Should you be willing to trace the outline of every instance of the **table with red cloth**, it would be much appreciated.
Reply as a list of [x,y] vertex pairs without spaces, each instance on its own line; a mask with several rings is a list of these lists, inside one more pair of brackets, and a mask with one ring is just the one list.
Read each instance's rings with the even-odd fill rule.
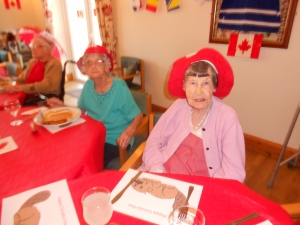
[[[60,180],[65,179],[69,180],[99,172],[103,170],[104,146],[106,134],[106,130],[103,123],[95,120],[88,116],[83,114],[80,115],[86,122],[68,128],[52,134],[42,126],[35,125],[37,132],[32,132],[30,125],[32,119],[23,123],[19,126],[11,126],[10,123],[14,118],[4,110],[0,110],[0,135],[2,139],[11,135],[18,146],[17,149],[6,153],[0,154],[0,211],[2,207],[2,198],[10,196],[40,186]],[[16,119],[26,118],[29,115],[21,115],[22,112],[36,108],[37,107],[22,107]]]
[[8,100],[19,100],[21,105],[24,105],[24,103],[26,95],[24,92],[18,92],[12,93],[4,92],[0,94],[0,110],[4,109],[4,102]]
[[[268,220],[274,225],[288,225],[293,223],[290,217],[284,209],[278,204],[269,200],[254,192],[239,181],[189,175],[167,174],[157,174],[159,175],[203,186],[203,190],[198,208],[204,213],[206,220],[205,225],[223,225],[237,219],[245,216],[254,212],[259,213],[260,217],[244,223],[242,225],[253,225]],[[124,175],[125,172],[109,170],[100,173],[74,180],[68,181],[69,187],[77,213],[81,225],[85,224],[82,213],[81,197],[85,191],[93,187],[98,186],[107,187],[111,192]],[[113,223],[125,225],[153,224],[148,222],[114,211],[111,219],[108,224]]]

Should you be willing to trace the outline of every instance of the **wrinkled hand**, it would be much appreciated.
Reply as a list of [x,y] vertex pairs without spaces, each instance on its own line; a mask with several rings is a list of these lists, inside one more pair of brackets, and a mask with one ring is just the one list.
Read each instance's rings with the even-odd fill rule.
[[10,85],[6,85],[8,86],[4,86],[4,90],[9,93],[19,92],[23,91],[22,86],[23,85],[14,85],[16,86]]
[[57,98],[53,98],[55,97],[51,98],[48,100],[47,101],[47,105],[51,107],[52,108],[64,106],[64,103],[60,100]]
[[127,147],[129,144],[133,136],[134,132],[134,130],[129,126],[121,135],[117,140],[117,145],[123,149],[127,148]]

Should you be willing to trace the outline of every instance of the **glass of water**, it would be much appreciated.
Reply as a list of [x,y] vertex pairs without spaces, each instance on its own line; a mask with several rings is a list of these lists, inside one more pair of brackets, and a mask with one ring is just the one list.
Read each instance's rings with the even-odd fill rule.
[[204,215],[199,209],[188,205],[184,205],[176,209],[170,214],[169,221],[169,225],[205,225],[205,219]]
[[[4,102],[4,109],[9,113],[10,113],[15,119],[17,115],[19,110],[20,110],[21,106],[21,105],[18,99],[14,100],[8,100]],[[13,126],[15,126],[14,120],[11,124]]]
[[92,225],[103,225],[107,223],[110,219],[112,216],[113,211],[110,197],[111,195],[110,191],[108,189],[101,187],[94,187],[94,188],[87,190],[83,195],[81,200],[83,208],[83,217],[87,224]]

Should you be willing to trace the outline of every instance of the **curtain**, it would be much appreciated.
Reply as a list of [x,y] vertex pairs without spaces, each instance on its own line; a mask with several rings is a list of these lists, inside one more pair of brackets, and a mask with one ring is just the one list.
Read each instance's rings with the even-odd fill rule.
[[52,0],[41,0],[42,2],[44,13],[45,20],[46,26],[46,31],[47,31],[52,34],[53,34],[53,24],[52,7]]
[[99,25],[99,29],[102,42],[102,45],[106,47],[108,51],[112,56],[114,61],[113,63],[115,68],[117,67],[116,46],[116,40],[114,36],[113,22],[112,7],[112,0],[95,0],[95,5],[96,5],[98,21]]

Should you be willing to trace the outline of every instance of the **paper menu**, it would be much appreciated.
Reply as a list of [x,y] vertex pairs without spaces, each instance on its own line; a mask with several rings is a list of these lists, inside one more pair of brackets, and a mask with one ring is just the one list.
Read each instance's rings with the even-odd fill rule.
[[[185,200],[188,192],[189,186],[195,186],[189,200],[189,205],[193,206],[197,208],[199,203],[203,188],[203,186],[189,183],[144,172],[138,177],[137,181],[128,187],[120,199],[113,204],[113,210],[144,220],[157,224],[168,224],[168,219],[169,215],[173,210],[173,205]],[[113,199],[131,180],[137,173],[139,171],[129,169],[111,193],[111,199]]]
[[80,225],[76,212],[68,186],[66,180],[63,180],[43,186],[32,189],[7,198],[4,198],[2,202],[2,206],[1,225],[14,225],[14,221],[18,220],[19,218],[23,221],[22,225],[54,225],[52,224],[61,225]]

